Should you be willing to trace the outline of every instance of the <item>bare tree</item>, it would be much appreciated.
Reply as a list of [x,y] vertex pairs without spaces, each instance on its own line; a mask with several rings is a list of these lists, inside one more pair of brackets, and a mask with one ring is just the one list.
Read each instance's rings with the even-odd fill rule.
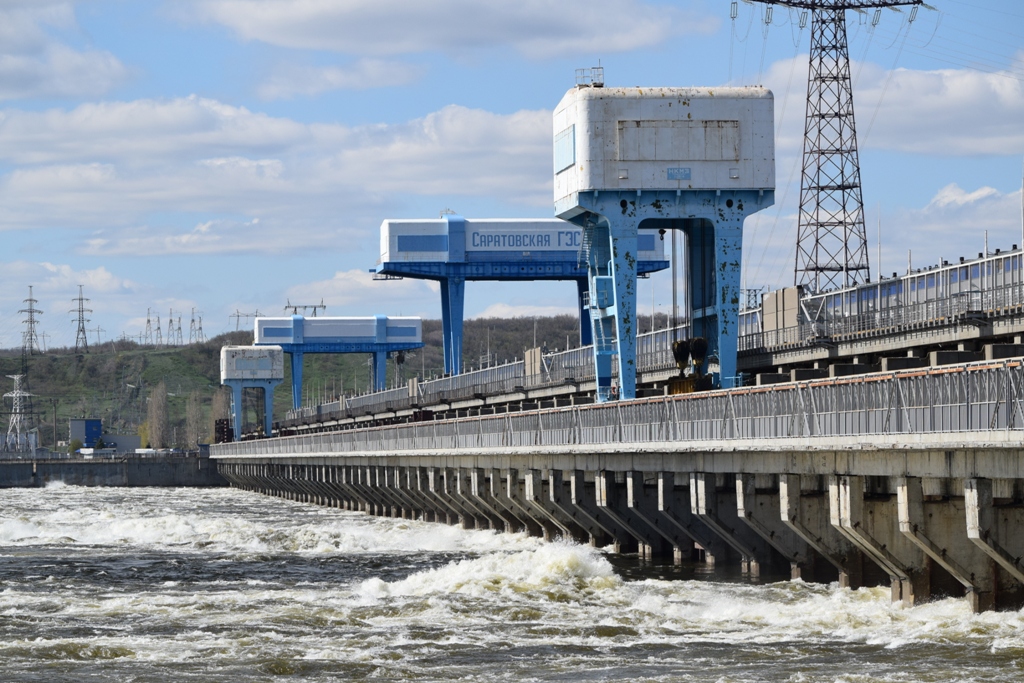
[[203,435],[201,433],[201,396],[199,390],[193,390],[189,396],[186,411],[186,421],[185,430],[186,442],[185,447],[188,449],[195,449]]
[[165,448],[169,446],[170,433],[169,426],[167,390],[165,383],[162,381],[150,392],[147,415],[149,442],[150,448]]

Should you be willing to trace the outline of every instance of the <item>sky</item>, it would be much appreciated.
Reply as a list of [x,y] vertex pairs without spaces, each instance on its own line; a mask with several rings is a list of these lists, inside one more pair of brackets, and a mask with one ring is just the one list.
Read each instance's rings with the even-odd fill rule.
[[[602,65],[608,86],[678,86],[765,85],[775,93],[777,205],[748,218],[744,230],[744,288],[792,285],[809,38],[796,10],[738,2],[733,20],[729,0],[518,0],[27,0],[0,0],[0,347],[20,347],[30,284],[46,347],[75,346],[78,285],[87,299],[89,343],[140,334],[149,314],[166,335],[171,310],[187,342],[193,311],[207,337],[252,324],[243,314],[284,315],[284,304],[326,304],[326,315],[441,315],[438,289],[423,280],[373,281],[381,222],[388,218],[434,218],[447,209],[472,218],[552,216],[552,111],[582,67]],[[876,275],[879,235],[882,272],[887,274],[983,251],[986,230],[991,250],[1021,243],[1021,188],[1024,157],[1024,7],[1016,0],[931,0],[932,9],[872,12],[847,16],[872,275]],[[575,312],[575,286],[567,283],[468,284],[466,317],[550,315]],[[669,312],[671,285],[667,272],[640,283],[639,313]]]

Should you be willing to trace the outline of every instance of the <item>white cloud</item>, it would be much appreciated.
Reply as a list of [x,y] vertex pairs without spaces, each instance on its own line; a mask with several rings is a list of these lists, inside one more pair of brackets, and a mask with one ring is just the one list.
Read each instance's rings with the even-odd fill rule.
[[[859,146],[922,154],[957,156],[1023,154],[1024,148],[1024,83],[1008,72],[988,73],[966,69],[919,70],[897,69],[892,73],[873,63],[854,64],[850,70],[860,72],[854,99]],[[807,56],[801,55],[792,60],[783,60],[773,64],[764,80],[776,96],[777,118],[783,118],[781,111],[785,106],[784,121],[776,145],[781,153],[798,154],[802,146]]]
[[39,291],[46,292],[63,292],[73,289],[77,292],[78,284],[91,291],[108,294],[123,291],[133,291],[138,288],[132,281],[117,277],[111,273],[103,266],[97,268],[76,271],[69,265],[44,262],[38,264],[44,277],[40,282]]
[[360,144],[342,149],[336,160],[342,169],[361,169],[361,175],[371,187],[429,195],[434,194],[485,195],[500,196],[512,190],[522,201],[549,209],[551,201],[551,111],[523,111],[505,115],[451,105],[423,118],[402,125],[367,128],[360,131]]
[[320,49],[360,55],[395,55],[428,51],[453,52],[510,45],[528,58],[600,52],[606,54],[661,44],[680,35],[712,32],[718,28],[718,18],[663,5],[655,5],[637,0],[564,0],[555,4],[544,0],[504,2],[497,0],[436,0],[429,2],[407,0],[194,0],[193,9],[199,18],[227,26],[243,38],[296,49]]
[[76,50],[60,42],[45,31],[47,25],[67,30],[77,29],[72,3],[40,0],[36,2],[5,2],[0,9],[0,100],[46,97],[71,97],[92,96],[106,92],[129,78],[130,71],[112,53],[95,50]]
[[257,89],[259,96],[267,100],[286,99],[301,95],[310,96],[333,90],[361,90],[408,85],[420,79],[426,71],[423,66],[395,61],[375,59],[362,59],[347,67],[321,67],[290,65],[280,65]]
[[[453,106],[403,124],[352,127],[336,124],[305,124],[202,98],[86,104],[70,110],[56,109],[40,113],[9,110],[0,113],[0,160],[15,168],[0,181],[0,230],[33,227],[76,227],[95,231],[85,246],[87,253],[129,254],[279,251],[326,245],[331,240],[359,238],[361,244],[405,197],[438,195],[443,205],[458,197],[500,197],[506,202],[513,187],[514,201],[543,210],[550,206],[550,112],[526,111],[505,115]],[[150,219],[152,215],[183,215],[172,225]]]
[[938,191],[924,211],[932,211],[945,209],[951,207],[959,208],[976,204],[987,199],[999,197],[999,193],[996,189],[989,187],[983,187],[968,193],[955,184],[950,184]]
[[[202,222],[186,232],[176,232],[165,229],[155,229],[148,226],[99,231],[84,241],[81,250],[84,254],[94,256],[177,255],[185,254],[193,255],[222,253],[228,251],[238,253],[263,253],[269,250],[287,250],[295,240],[289,235],[278,234],[278,239],[252,239],[260,221],[258,218],[245,222],[218,219]],[[320,246],[328,246],[328,240],[324,240]]]
[[[902,210],[889,221],[900,226],[899,230],[887,230],[883,239],[883,247],[887,253],[905,254],[909,248],[913,251],[913,261],[916,266],[935,264],[944,259],[951,261],[960,256],[971,258],[982,252],[987,231],[990,249],[1000,248],[1006,251],[1013,244],[1021,245],[1021,192],[1002,193],[988,186],[967,192],[954,184],[940,189],[925,208]],[[905,271],[905,258],[899,261],[901,266],[890,265],[885,267],[886,271]],[[895,258],[887,261],[892,264]]]

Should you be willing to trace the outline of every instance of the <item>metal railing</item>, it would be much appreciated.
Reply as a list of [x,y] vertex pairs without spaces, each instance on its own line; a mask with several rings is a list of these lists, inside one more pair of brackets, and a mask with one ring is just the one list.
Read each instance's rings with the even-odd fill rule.
[[[830,309],[825,305],[830,293],[807,297],[803,303],[808,310],[815,311],[815,320],[805,321],[796,326],[739,336],[738,347],[739,352],[762,352],[813,346],[823,341],[838,342],[850,339],[908,333],[963,323],[979,317],[988,319],[1019,312],[1024,304],[1024,283],[1013,283],[980,290],[947,294],[940,299],[904,304],[900,295],[882,306],[856,313],[847,313],[837,308]],[[419,382],[416,396],[411,396],[407,387],[365,394],[326,404],[289,411],[285,423],[348,418],[466,400],[484,395],[509,394],[521,389],[533,389],[594,381],[593,349],[588,346],[543,355],[544,370],[540,374],[526,375],[524,362],[520,361],[468,372],[454,376]],[[671,351],[672,340],[689,338],[689,326],[685,324],[637,336],[637,369],[640,374],[673,369],[676,365]],[[741,311],[741,316],[759,316],[760,308]],[[618,374],[617,358],[613,358],[613,378]]]
[[742,336],[739,340],[739,351],[766,351],[800,345],[812,345],[824,338],[835,341],[874,335],[898,334],[926,327],[941,327],[966,321],[972,316],[987,319],[1018,311],[1024,304],[1024,283],[1014,283],[985,289],[953,293],[937,299],[920,302],[904,302],[902,295],[878,308],[873,301],[872,309],[853,313],[844,312],[838,307],[831,310],[822,304],[831,294],[825,294],[806,298],[803,303],[808,310],[815,311],[820,309],[814,320],[805,321],[796,326]]
[[470,451],[488,448],[527,448],[545,446],[702,442],[729,440],[761,440],[766,444],[776,439],[799,437],[854,437],[868,435],[1011,431],[1024,431],[1024,366],[1020,360],[995,363],[974,363],[936,369],[862,375],[855,377],[726,390],[684,395],[452,420],[434,421],[211,446],[211,456],[236,456],[385,453],[425,450]]
[[[595,377],[592,347],[588,346],[543,355],[541,373],[526,375],[526,362],[519,360],[514,362],[432,380],[418,382],[416,394],[412,395],[408,386],[379,392],[373,392],[315,406],[302,407],[286,413],[286,421],[326,421],[439,404],[472,399],[484,395],[510,394],[518,391],[592,381]],[[670,328],[639,335],[637,339],[638,369],[641,373],[676,368],[671,346],[673,339],[688,339],[688,327],[680,326],[674,330]],[[613,377],[618,375],[617,359],[613,359]]]

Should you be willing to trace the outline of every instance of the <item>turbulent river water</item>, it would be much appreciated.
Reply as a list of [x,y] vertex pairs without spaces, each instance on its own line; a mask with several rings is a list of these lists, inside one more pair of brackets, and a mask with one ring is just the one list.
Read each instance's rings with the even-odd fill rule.
[[760,583],[722,580],[690,568],[647,566],[583,546],[326,509],[233,490],[85,488],[55,486],[45,489],[0,489],[0,681],[210,681],[601,681],[826,682],[1024,681],[1024,616],[1017,612],[971,614],[965,601],[949,599],[910,609],[889,603],[887,589],[849,590],[797,582]]

